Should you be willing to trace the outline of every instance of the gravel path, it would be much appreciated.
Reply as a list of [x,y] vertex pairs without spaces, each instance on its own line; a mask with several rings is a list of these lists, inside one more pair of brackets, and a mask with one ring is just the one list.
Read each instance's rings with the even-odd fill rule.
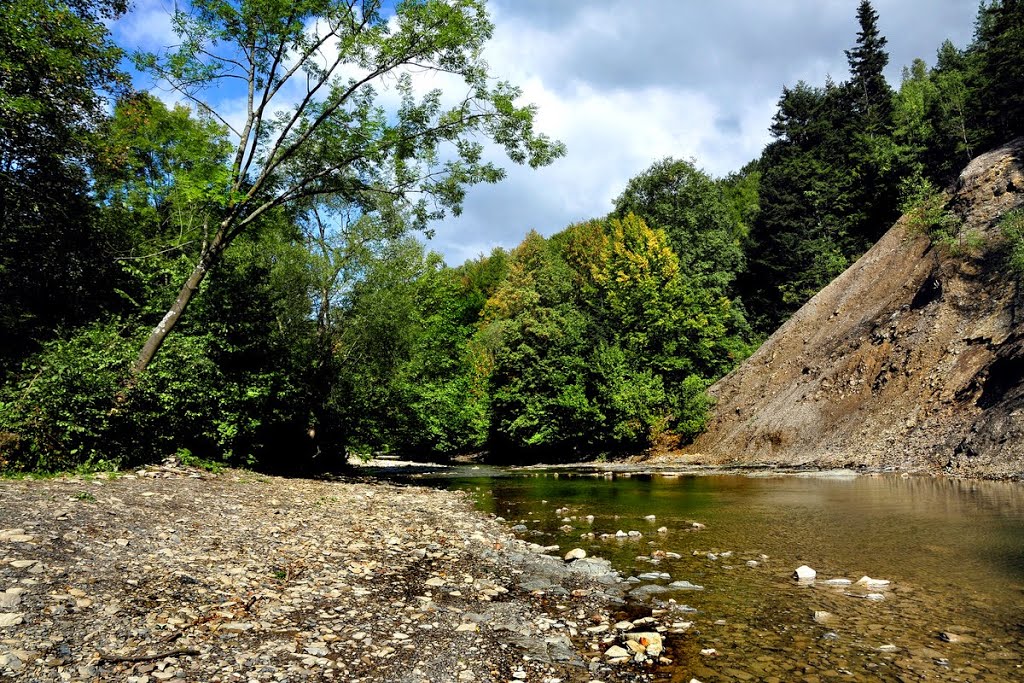
[[204,681],[381,681],[394,682],[655,680],[653,660],[607,665],[608,624],[616,622],[617,578],[602,561],[584,560],[568,564],[518,540],[497,521],[475,512],[469,499],[458,493],[369,482],[284,479],[233,470],[214,475],[169,464],[113,478],[0,481],[0,680],[169,682]]

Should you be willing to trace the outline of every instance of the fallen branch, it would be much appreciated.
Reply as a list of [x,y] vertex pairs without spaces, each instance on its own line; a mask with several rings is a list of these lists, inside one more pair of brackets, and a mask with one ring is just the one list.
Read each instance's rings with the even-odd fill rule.
[[100,662],[121,663],[129,662],[134,663],[143,662],[178,656],[197,656],[201,653],[198,650],[189,648],[183,648],[156,654],[148,655],[118,655],[108,654],[100,652],[99,656]]

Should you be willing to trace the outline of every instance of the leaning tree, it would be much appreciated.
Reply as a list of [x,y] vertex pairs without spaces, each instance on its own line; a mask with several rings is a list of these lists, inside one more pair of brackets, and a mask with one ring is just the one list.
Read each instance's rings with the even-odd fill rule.
[[[198,109],[223,123],[235,140],[226,181],[208,205],[201,248],[194,266],[167,312],[151,332],[131,370],[136,378],[145,370],[205,279],[237,237],[256,227],[263,216],[283,206],[302,211],[324,199],[402,226],[401,230],[420,230],[449,212],[458,214],[468,185],[503,179],[504,171],[485,158],[485,142],[502,146],[512,162],[541,166],[564,154],[564,146],[533,130],[535,108],[516,104],[521,90],[491,76],[481,50],[494,31],[482,0],[403,0],[393,5],[382,0],[194,0],[173,16],[179,44],[161,52],[136,55],[137,64]],[[444,81],[449,92],[419,87],[432,81]]]

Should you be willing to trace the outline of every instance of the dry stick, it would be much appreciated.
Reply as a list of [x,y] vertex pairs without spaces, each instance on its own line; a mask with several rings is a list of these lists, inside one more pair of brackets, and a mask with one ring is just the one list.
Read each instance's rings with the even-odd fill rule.
[[151,655],[129,655],[125,656],[108,654],[100,652],[99,657],[100,661],[105,662],[117,663],[132,662],[132,663],[143,662],[178,656],[197,656],[201,653],[198,650],[189,648],[184,648]]

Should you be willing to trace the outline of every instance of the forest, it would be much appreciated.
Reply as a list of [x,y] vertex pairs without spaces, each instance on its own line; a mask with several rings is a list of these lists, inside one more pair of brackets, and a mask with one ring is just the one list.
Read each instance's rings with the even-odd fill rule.
[[[470,186],[501,181],[506,171],[484,156],[484,141],[500,146],[512,164],[548,165],[570,151],[534,127],[536,110],[513,84],[496,81],[479,54],[494,30],[483,0],[404,0],[393,7],[378,0],[194,0],[174,17],[178,45],[160,54],[129,54],[112,39],[109,26],[129,10],[123,0],[9,0],[0,23],[0,472],[118,469],[165,458],[292,472],[340,468],[351,454],[396,453],[425,458],[485,452],[503,462],[573,460],[633,453],[683,442],[702,432],[710,405],[706,387],[735,367],[807,300],[859,257],[905,212],[913,212],[940,249],[971,249],[940,194],[972,157],[1024,133],[1024,1],[983,1],[969,46],[939,45],[932,63],[915,59],[895,87],[883,75],[890,59],[870,1],[857,7],[858,34],[850,37],[846,80],[784,87],[763,154],[726,177],[712,177],[694,160],[659,158],[625,186],[608,212],[545,237],[531,230],[518,246],[452,265],[428,248],[432,224],[460,210]],[[412,69],[459,76],[466,94],[458,102],[413,88]],[[240,84],[247,104],[241,125],[207,98],[224,83]],[[150,74],[174,88],[175,105],[133,88],[129,70]],[[381,95],[383,81],[399,94],[397,108],[387,109]],[[1007,234],[1010,251],[1024,255],[1024,233]]]

